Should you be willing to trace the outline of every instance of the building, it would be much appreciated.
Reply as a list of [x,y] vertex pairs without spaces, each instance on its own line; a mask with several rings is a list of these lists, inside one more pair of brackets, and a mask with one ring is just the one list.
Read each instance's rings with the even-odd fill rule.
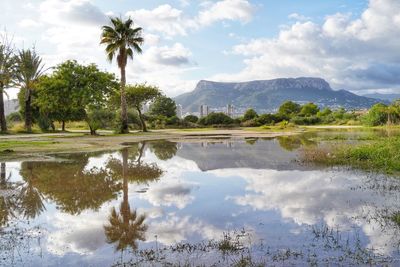
[[232,118],[234,117],[234,106],[232,104],[228,104],[226,108],[226,115]]
[[201,105],[200,108],[200,118],[207,116],[209,113],[209,107],[206,105]]
[[176,107],[176,114],[179,119],[182,119],[183,117],[183,110],[182,105],[178,104]]

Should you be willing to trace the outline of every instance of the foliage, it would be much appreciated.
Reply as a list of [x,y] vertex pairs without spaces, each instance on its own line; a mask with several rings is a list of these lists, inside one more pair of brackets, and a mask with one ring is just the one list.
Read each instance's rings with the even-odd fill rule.
[[298,104],[291,101],[286,101],[279,107],[278,112],[278,113],[282,115],[291,117],[293,115],[298,114],[301,110],[301,106]]
[[28,132],[32,132],[31,131],[33,120],[32,107],[32,103],[33,93],[37,87],[40,78],[44,73],[44,66],[41,58],[34,49],[28,49],[19,51],[16,60],[17,69],[15,75],[15,79],[17,83],[21,90],[19,99],[20,103],[20,107],[24,107],[23,111],[25,120],[25,127]]
[[272,124],[280,121],[280,119],[277,115],[273,114],[262,114],[258,116],[257,121],[260,125],[263,125]]
[[184,121],[186,122],[197,123],[199,119],[197,116],[193,115],[189,115],[185,117],[184,116]]
[[209,115],[202,118],[198,121],[199,124],[204,125],[228,125],[233,124],[234,120],[230,117],[223,113],[215,113],[213,112],[209,114]]
[[146,132],[147,130],[146,124],[141,111],[143,107],[143,105],[147,103],[152,101],[161,96],[161,93],[158,87],[154,86],[148,85],[145,83],[142,84],[130,85],[126,87],[126,97],[128,105],[132,106],[137,109],[142,126],[142,131]]
[[400,174],[400,155],[398,152],[400,149],[400,139],[399,135],[394,137],[383,137],[365,144],[351,146],[321,147],[317,147],[304,149],[302,156],[303,160],[316,163],[330,165],[341,165],[350,166],[363,169],[378,171],[390,174]]
[[93,111],[105,108],[111,94],[117,86],[114,75],[98,70],[97,66],[93,64],[86,66],[80,65],[75,61],[67,61],[57,66],[57,67],[52,75],[43,77],[38,84],[38,92],[34,102],[39,108],[41,114],[47,114],[48,118],[53,121],[60,121],[64,122],[68,121],[85,120],[89,122],[87,115]]
[[106,25],[102,27],[101,41],[100,44],[105,44],[107,57],[111,62],[117,54],[117,63],[121,73],[120,93],[121,107],[121,124],[120,133],[129,133],[128,125],[127,102],[125,95],[126,74],[125,70],[127,63],[128,57],[132,59],[134,52],[138,53],[142,53],[141,45],[143,44],[144,40],[142,36],[142,27],[135,28],[133,22],[130,18],[125,21],[118,17],[110,17],[111,25]]
[[18,112],[13,112],[9,114],[8,114],[6,118],[7,121],[12,123],[17,122],[21,122],[23,118],[22,117],[20,113]]
[[94,109],[96,110],[91,110],[87,113],[86,120],[89,126],[90,130],[92,134],[96,134],[96,130],[103,128],[103,129],[111,126],[115,117],[115,113],[109,110],[105,109]]
[[155,99],[154,103],[152,103],[150,110],[150,114],[154,116],[158,116],[160,115],[164,116],[168,118],[171,117],[176,116],[176,104],[174,100],[168,97],[164,96],[160,96]]
[[312,116],[316,115],[319,111],[319,110],[318,106],[313,103],[307,103],[301,107],[300,115],[305,116]]
[[364,123],[365,124],[369,126],[376,126],[385,124],[387,121],[387,116],[386,112],[387,106],[383,104],[379,103],[371,107],[367,114],[362,119]]
[[253,109],[248,109],[244,114],[243,119],[245,120],[243,121],[252,120],[258,117],[258,116],[257,112]]

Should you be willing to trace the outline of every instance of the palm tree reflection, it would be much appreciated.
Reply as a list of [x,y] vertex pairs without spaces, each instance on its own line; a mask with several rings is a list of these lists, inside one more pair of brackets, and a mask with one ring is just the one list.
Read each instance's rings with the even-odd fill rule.
[[114,178],[118,177],[123,180],[123,198],[118,211],[114,208],[112,208],[108,224],[104,226],[105,233],[108,243],[116,243],[116,250],[122,251],[129,247],[134,250],[138,249],[137,241],[145,241],[145,233],[148,225],[144,224],[145,218],[145,214],[138,214],[136,210],[130,208],[128,193],[128,186],[129,182],[134,182],[138,184],[146,183],[157,180],[162,175],[162,170],[155,164],[142,163],[142,159],[146,145],[145,141],[141,144],[131,148],[132,151],[133,159],[129,161],[129,154],[130,150],[126,148],[121,151],[122,161],[114,158],[110,159],[107,165]]

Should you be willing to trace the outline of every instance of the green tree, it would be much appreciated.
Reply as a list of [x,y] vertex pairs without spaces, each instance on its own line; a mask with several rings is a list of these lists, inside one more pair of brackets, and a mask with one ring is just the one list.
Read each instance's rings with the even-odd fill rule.
[[371,107],[367,114],[365,115],[363,119],[365,124],[369,125],[370,126],[375,126],[382,125],[386,123],[388,118],[387,115],[387,106],[381,103],[378,103]]
[[19,51],[16,61],[17,65],[16,78],[18,84],[24,95],[23,99],[23,103],[19,104],[24,107],[25,126],[27,133],[32,131],[33,118],[32,107],[32,98],[33,92],[37,87],[40,78],[44,72],[44,65],[41,58],[34,49],[28,49]]
[[328,116],[332,114],[332,110],[329,108],[328,107],[324,108],[324,109],[317,112],[317,116],[320,117],[324,117]]
[[118,85],[113,74],[100,71],[94,63],[87,66],[78,64],[76,61],[67,61],[57,66],[53,74],[47,77],[43,77],[38,86],[38,92],[35,102],[39,108],[41,114],[44,114],[53,120],[62,122],[62,130],[65,131],[65,121],[86,120],[91,130],[91,134],[95,134],[96,130],[91,127],[103,127],[91,119],[96,120],[99,115],[105,115],[101,111],[105,109],[113,92]]
[[12,45],[10,41],[8,40],[7,35],[2,35],[0,38],[0,124],[1,132],[3,133],[7,132],[7,125],[5,116],[4,105],[4,100],[3,98],[5,93],[5,89],[9,88],[12,84],[14,78],[15,72],[15,63],[14,50]]
[[306,104],[301,107],[300,115],[305,116],[311,116],[316,115],[319,111],[319,110],[318,106],[311,102]]
[[205,117],[204,117],[199,120],[199,124],[206,125],[226,125],[233,124],[234,122],[234,120],[225,114],[223,113],[215,113],[213,112],[211,113]]
[[185,117],[184,116],[184,121],[187,122],[193,123],[197,123],[199,119],[197,116],[193,115],[189,115]]
[[147,132],[147,129],[145,121],[143,117],[142,111],[143,105],[147,103],[152,101],[161,96],[161,93],[158,87],[145,84],[130,85],[126,87],[126,98],[128,105],[132,105],[137,111],[140,119],[143,132]]
[[176,104],[174,100],[168,97],[164,96],[161,96],[156,98],[150,109],[150,114],[156,116],[164,116],[168,118],[175,116],[176,116]]
[[107,57],[111,62],[116,55],[118,67],[120,68],[121,76],[120,87],[121,109],[121,133],[129,133],[127,110],[127,103],[125,95],[126,75],[126,68],[128,57],[132,59],[134,52],[141,53],[142,51],[141,45],[143,44],[144,40],[141,35],[143,29],[139,27],[135,28],[133,21],[129,19],[125,21],[117,17],[111,18],[111,26],[106,25],[102,27],[101,41],[100,44],[106,44],[106,51]]
[[245,122],[246,121],[251,120],[257,118],[258,116],[257,112],[253,109],[248,109],[244,114],[243,118]]
[[279,107],[278,112],[281,115],[289,117],[289,118],[299,113],[301,109],[301,106],[298,104],[291,101],[286,101]]

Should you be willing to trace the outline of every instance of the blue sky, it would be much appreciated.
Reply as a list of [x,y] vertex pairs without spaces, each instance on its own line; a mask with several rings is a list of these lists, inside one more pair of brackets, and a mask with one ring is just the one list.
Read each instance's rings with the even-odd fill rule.
[[278,1],[272,0],[177,0],[171,1],[149,0],[144,1],[118,0],[2,0],[0,4],[0,27],[13,37],[18,48],[35,46],[49,67],[68,59],[75,59],[84,64],[95,62],[101,68],[119,74],[115,64],[109,64],[105,59],[103,47],[99,46],[100,27],[108,22],[108,16],[132,17],[137,24],[143,27],[145,40],[144,53],[135,57],[128,67],[128,82],[132,83],[145,81],[159,86],[167,95],[172,96],[192,90],[199,80],[238,81],[307,76],[324,78],[336,89],[347,89],[359,94],[374,92],[400,92],[400,0],[282,0]]

